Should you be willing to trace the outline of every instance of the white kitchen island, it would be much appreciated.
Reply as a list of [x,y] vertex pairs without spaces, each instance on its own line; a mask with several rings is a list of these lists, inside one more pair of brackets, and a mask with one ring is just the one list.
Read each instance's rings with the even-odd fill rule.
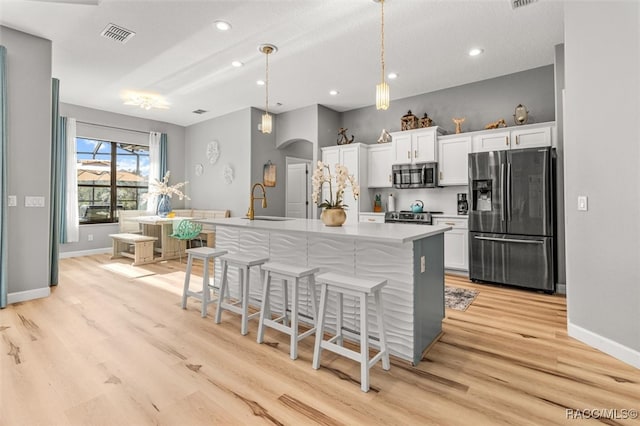
[[[340,227],[327,227],[319,220],[261,217],[252,220],[237,218],[229,218],[198,220],[216,226],[216,247],[234,252],[268,256],[273,261],[320,267],[322,272],[331,271],[369,278],[385,278],[389,282],[383,290],[384,316],[390,353],[415,365],[420,361],[423,351],[440,335],[444,313],[444,254],[443,233],[452,228],[448,226],[399,224],[357,223]],[[359,332],[358,302],[345,296],[343,312],[345,330],[357,336]],[[262,283],[257,272],[251,272],[251,303],[257,307],[260,303]],[[301,285],[301,319],[311,318],[311,298],[302,291],[307,285]],[[327,313],[328,329],[335,329],[335,302],[330,300]],[[271,297],[272,310],[275,314],[281,310],[283,296]],[[238,272],[231,267],[228,274],[232,289],[237,289]],[[376,340],[375,312],[370,312],[370,335]],[[281,291],[277,281],[273,287]],[[220,278],[217,269],[216,280]]]

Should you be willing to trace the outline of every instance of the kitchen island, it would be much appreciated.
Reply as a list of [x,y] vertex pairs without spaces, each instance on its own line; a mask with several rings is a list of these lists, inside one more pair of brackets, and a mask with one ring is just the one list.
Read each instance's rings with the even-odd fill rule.
[[[420,361],[423,351],[440,335],[444,313],[444,255],[443,234],[451,227],[439,225],[424,225],[360,223],[338,227],[326,227],[320,220],[262,217],[251,220],[236,217],[200,220],[198,222],[214,225],[216,229],[216,247],[234,252],[268,256],[273,261],[320,267],[322,272],[330,271],[368,278],[387,279],[388,283],[383,290],[384,316],[390,353],[415,365]],[[345,332],[358,336],[359,331],[358,302],[345,296],[343,312]],[[251,272],[251,303],[259,307],[262,285],[258,272]],[[310,295],[303,292],[306,286],[301,284],[301,320],[310,321],[312,313]],[[327,318],[328,329],[335,330],[335,300],[329,300]],[[370,312],[370,332],[374,346],[378,335],[375,323],[375,312]],[[237,289],[238,272],[231,267],[228,274],[232,289]],[[283,298],[281,294],[271,300],[272,311],[280,312]],[[220,279],[218,269],[215,278]],[[276,284],[274,288],[282,288]]]

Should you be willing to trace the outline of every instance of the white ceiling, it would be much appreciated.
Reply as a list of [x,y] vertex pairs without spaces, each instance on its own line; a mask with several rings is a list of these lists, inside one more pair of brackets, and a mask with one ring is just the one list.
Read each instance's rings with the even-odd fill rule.
[[[265,89],[255,83],[265,77],[265,56],[257,50],[260,44],[273,43],[280,49],[270,57],[270,110],[279,113],[318,103],[341,112],[375,103],[375,85],[380,81],[380,5],[370,0],[235,0],[229,1],[101,0],[98,6],[29,0],[0,0],[0,24],[52,40],[53,44],[53,76],[61,80],[61,101],[68,103],[186,126],[250,106],[264,109]],[[558,0],[542,0],[514,10],[508,0],[385,0],[385,40],[387,72],[396,71],[400,78],[389,82],[392,100],[507,74],[554,63],[554,45],[563,43],[563,3]],[[166,98],[171,108],[146,110],[125,104],[122,97],[126,91],[142,91],[160,94]],[[100,33],[110,22],[135,32],[136,36],[123,45],[102,37]],[[229,32],[218,32],[211,23],[223,19],[233,25]],[[484,48],[484,54],[473,58],[466,54],[474,46]],[[244,68],[231,67],[232,60],[244,61]],[[339,90],[339,96],[329,96],[329,89]],[[204,115],[193,114],[196,109],[208,110]]]

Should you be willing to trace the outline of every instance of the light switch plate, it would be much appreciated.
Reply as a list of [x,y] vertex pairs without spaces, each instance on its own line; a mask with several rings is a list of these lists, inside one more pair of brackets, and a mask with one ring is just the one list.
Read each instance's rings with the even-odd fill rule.
[[583,195],[579,196],[578,197],[578,210],[581,211],[587,211],[588,209],[588,197]]
[[17,196],[15,195],[9,195],[8,198],[8,207],[16,207],[17,205]]
[[44,207],[45,205],[45,197],[41,196],[25,196],[25,207]]

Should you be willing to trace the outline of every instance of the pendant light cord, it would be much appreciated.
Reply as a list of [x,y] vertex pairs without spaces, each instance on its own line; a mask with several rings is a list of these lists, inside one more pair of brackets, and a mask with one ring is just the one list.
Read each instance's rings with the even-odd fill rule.
[[381,79],[384,84],[385,80],[385,67],[384,54],[385,50],[384,45],[384,0],[380,0],[381,6]]
[[267,50],[265,51],[266,55],[266,79],[265,84],[266,88],[265,93],[266,93],[265,106],[265,113],[268,114],[268,108],[269,88],[269,63],[268,59],[270,51],[271,50]]

